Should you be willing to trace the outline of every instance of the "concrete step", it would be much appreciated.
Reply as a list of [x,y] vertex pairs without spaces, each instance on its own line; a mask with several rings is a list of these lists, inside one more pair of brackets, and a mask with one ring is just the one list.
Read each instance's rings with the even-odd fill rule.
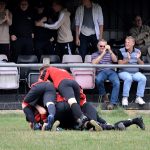
[[[18,95],[14,94],[1,94],[0,97],[0,110],[15,110],[19,109],[20,111],[21,107],[21,103],[23,99],[23,97],[26,95],[22,94]],[[129,102],[129,106],[125,109],[141,110],[150,110],[150,94],[145,94],[144,99],[146,103],[146,104],[142,106],[138,106],[140,105],[134,103],[135,97],[133,96],[130,97]],[[101,109],[105,110],[106,108],[106,106],[104,102],[99,100],[99,95],[95,94],[87,94],[87,101],[92,103],[93,105],[97,106],[101,106]],[[119,99],[119,107],[123,107],[121,105],[121,96]]]

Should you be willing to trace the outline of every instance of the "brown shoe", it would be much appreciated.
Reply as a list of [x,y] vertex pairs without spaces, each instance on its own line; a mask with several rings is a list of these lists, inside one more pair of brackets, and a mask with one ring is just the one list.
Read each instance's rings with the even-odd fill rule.
[[46,127],[48,123],[44,123],[41,130],[44,131],[46,130]]
[[60,125],[60,121],[56,120],[52,126],[51,131],[57,131],[58,126]]
[[93,127],[95,132],[96,131],[102,131],[103,130],[101,126],[94,120],[90,120],[90,123]]
[[[56,120],[53,124],[51,130],[52,131],[57,131],[57,127],[60,125],[60,121]],[[46,125],[47,127],[48,123],[44,123],[41,130],[44,131],[46,130]]]
[[106,95],[103,95],[103,99],[104,103],[109,103],[110,102],[109,99],[108,94],[104,94]]
[[109,103],[106,107],[108,111],[109,110],[113,110],[114,109],[114,105]]

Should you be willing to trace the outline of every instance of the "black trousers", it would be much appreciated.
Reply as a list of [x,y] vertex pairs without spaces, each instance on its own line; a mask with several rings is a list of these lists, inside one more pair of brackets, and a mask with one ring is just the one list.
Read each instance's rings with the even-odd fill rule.
[[85,58],[85,54],[86,56],[89,52],[88,48],[90,47],[88,46],[91,46],[91,50],[90,54],[96,51],[97,51],[97,45],[98,41],[96,37],[96,35],[86,36],[81,33],[80,36],[80,43],[79,52],[82,57],[83,61]]
[[65,102],[57,102],[55,106],[56,107],[56,111],[55,120],[59,120],[60,122],[60,127],[67,129],[69,129],[73,128],[76,123],[73,115],[69,104],[68,103],[64,101]]
[[35,53],[37,56],[40,62],[40,59],[41,55],[51,55],[55,54],[54,50],[54,46],[52,44],[49,40],[39,41],[40,40],[35,40],[34,43]]
[[0,44],[0,54],[5,54],[8,58],[9,60],[10,58],[10,48],[9,44]]
[[26,37],[28,38],[21,37],[20,38],[16,38],[18,39],[14,42],[12,42],[13,46],[12,45],[13,51],[12,49],[13,52],[14,60],[16,63],[18,56],[19,55],[30,55],[34,54],[33,45],[33,39],[29,37],[30,38]]
[[105,124],[107,122],[102,118],[100,117],[95,107],[90,103],[86,102],[81,108],[81,109],[85,116],[87,116],[90,120],[94,120],[102,124]]
[[38,83],[32,87],[25,97],[24,100],[24,102],[28,103],[29,105],[34,106],[38,103],[40,103],[39,100],[43,100],[42,101],[45,107],[46,103],[51,102],[55,102],[56,94],[55,88],[54,87],[52,83],[50,82],[40,82]]
[[61,60],[63,56],[65,54],[73,54],[73,42],[68,42],[66,43],[57,43],[56,48],[56,54],[60,56]]
[[71,98],[76,98],[76,99],[79,104],[80,100],[80,88],[78,83],[74,80],[64,79],[59,85],[58,90],[63,97],[67,100]]
[[[56,105],[56,114],[55,119],[60,121],[60,126],[64,128],[74,128],[74,127],[76,124],[76,122],[73,115],[70,107],[68,103],[66,102],[57,102]],[[81,107],[83,114],[84,112],[84,115],[88,117],[89,120],[94,120],[102,124],[104,124],[107,122],[104,119],[99,116],[97,111],[93,105],[87,102]]]

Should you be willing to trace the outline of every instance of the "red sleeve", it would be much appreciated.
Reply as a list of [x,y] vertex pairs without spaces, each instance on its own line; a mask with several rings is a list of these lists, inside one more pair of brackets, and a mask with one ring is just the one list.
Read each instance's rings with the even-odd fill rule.
[[80,106],[81,106],[85,105],[83,104],[86,103],[86,96],[83,92],[83,90],[80,86]]

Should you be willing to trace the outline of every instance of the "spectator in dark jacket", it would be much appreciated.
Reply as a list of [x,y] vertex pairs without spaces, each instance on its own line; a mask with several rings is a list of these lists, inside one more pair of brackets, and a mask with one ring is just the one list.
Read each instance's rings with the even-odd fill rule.
[[33,39],[32,39],[34,35],[33,34],[33,27],[34,23],[33,18],[33,14],[29,9],[29,4],[27,0],[21,0],[19,4],[19,8],[14,12],[13,16],[13,20],[11,30],[11,40],[13,41],[14,47],[14,56],[15,62],[19,54],[30,55],[28,54],[33,54]]
[[[54,54],[54,48],[52,43],[54,39],[54,33],[56,33],[52,30],[51,30],[44,28],[35,26],[34,29],[34,44],[35,52],[39,59],[40,59],[40,58],[42,54],[47,55]],[[50,18],[48,14],[45,10],[44,3],[41,1],[36,4],[35,9],[34,20],[35,22],[41,20],[41,19],[45,22],[49,22]]]

